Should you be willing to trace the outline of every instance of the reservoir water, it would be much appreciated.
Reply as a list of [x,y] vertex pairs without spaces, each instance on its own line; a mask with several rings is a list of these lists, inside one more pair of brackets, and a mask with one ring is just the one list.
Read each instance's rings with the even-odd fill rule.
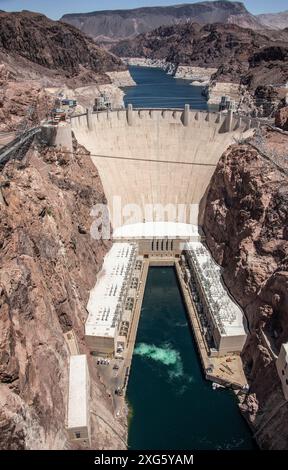
[[138,86],[124,88],[125,96],[124,101],[126,106],[130,103],[136,108],[146,107],[147,108],[184,108],[184,104],[190,104],[190,107],[196,109],[207,109],[206,101],[202,93],[202,87],[192,86],[188,80],[176,79],[161,69],[144,67],[139,67],[131,66],[129,68],[131,75]]
[[231,391],[222,389],[213,391],[210,383],[203,377],[196,345],[186,317],[186,311],[179,288],[176,272],[173,267],[152,267],[149,271],[137,336],[127,394],[131,412],[129,427],[129,448],[140,450],[146,449],[153,450],[186,449],[190,450],[231,449],[253,449],[254,443],[249,428],[238,410],[235,397]]

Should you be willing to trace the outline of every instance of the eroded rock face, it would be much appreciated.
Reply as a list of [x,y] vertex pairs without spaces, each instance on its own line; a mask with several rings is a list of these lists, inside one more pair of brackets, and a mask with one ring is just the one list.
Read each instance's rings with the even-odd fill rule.
[[[86,36],[74,27],[61,22],[53,21],[41,14],[24,11],[16,13],[0,12],[0,131],[14,131],[20,123],[30,126],[46,118],[54,106],[54,98],[46,92],[47,88],[75,89],[91,85],[95,87],[106,85],[112,85],[113,79],[105,72],[111,72],[113,77],[121,76],[126,78],[126,84],[131,77],[120,59],[95,44],[92,39]],[[93,96],[88,105],[92,106],[94,102]]]
[[169,26],[163,26],[150,32],[138,35],[136,38],[119,42],[110,50],[122,57],[137,57],[160,60],[164,60],[175,64],[205,67],[214,67],[218,69],[213,79],[224,82],[246,83],[251,89],[255,89],[258,85],[281,83],[285,84],[287,80],[287,50],[288,38],[287,31],[270,33],[266,31],[256,32],[251,29],[240,27],[234,24],[208,24],[203,26],[190,22]]
[[[288,74],[288,30],[276,31],[255,31],[248,27],[241,28],[235,24],[222,24],[218,23],[202,25],[190,22],[169,26],[162,26],[152,31],[140,34],[136,38],[120,41],[110,49],[120,57],[145,59],[164,62],[163,69],[171,64],[176,68],[180,66],[186,66],[218,69],[209,79],[208,90],[208,95],[213,94],[214,85],[223,87],[223,95],[227,95],[240,104],[243,112],[255,112],[259,115],[269,116],[276,108],[286,94],[285,87]],[[236,84],[243,89],[236,96],[230,93],[231,84]],[[249,95],[245,97],[245,90],[249,91]],[[219,101],[217,97],[217,106]]]
[[1,68],[0,71],[0,131],[7,131],[14,130],[18,126],[25,121],[25,125],[32,126],[39,123],[43,119],[47,118],[49,112],[52,108],[54,103],[52,96],[45,92],[40,82],[36,80],[19,81],[13,80],[9,80],[9,76],[7,68],[3,64],[2,71],[4,76],[5,70],[7,74],[7,78],[3,78],[1,82]]
[[288,14],[287,10],[282,12],[276,13],[271,13],[261,14],[257,15],[257,19],[265,26],[269,27],[273,29],[283,29],[288,27]]
[[77,29],[70,25],[56,21],[53,21],[43,15],[31,12],[23,11],[24,12],[10,13],[0,12],[0,51],[3,51],[11,55],[18,56],[48,69],[56,70],[71,77],[80,74],[82,69],[100,74],[110,71],[124,70],[125,68],[120,60],[105,50],[99,47],[89,38]]
[[288,131],[288,106],[285,106],[277,110],[275,117],[275,125],[280,128],[284,130],[284,131]]
[[[288,211],[287,170],[279,157],[276,163],[262,156],[253,144],[233,145],[223,154],[210,184],[204,218],[204,227],[207,243],[214,257],[224,268],[223,274],[225,282],[233,295],[243,308],[247,318],[250,332],[242,356],[244,366],[250,386],[250,393],[241,407],[248,420],[255,430],[259,444],[264,448],[283,449],[288,447],[288,404],[285,400],[275,365],[275,358],[278,354],[282,343],[288,341],[288,318],[287,314],[288,296]],[[288,137],[270,131],[265,137],[268,150],[271,140],[276,151],[278,138],[280,149],[286,149],[281,144],[285,137],[287,149]]]
[[[89,291],[95,283],[97,274],[101,267],[103,258],[109,247],[110,242],[92,240],[89,231],[91,223],[90,210],[95,203],[106,201],[98,174],[87,153],[78,147],[78,156],[47,149],[30,150],[22,162],[10,161],[0,173],[0,183],[3,199],[0,205],[0,378],[0,449],[68,449],[73,446],[67,441],[65,429],[65,417],[67,402],[69,353],[62,333],[74,328],[82,354],[87,353],[90,367],[92,398],[92,448],[118,448],[124,445],[118,435],[125,437],[125,428],[113,418],[111,400],[99,380],[93,360],[86,349],[84,338],[84,322],[87,316],[86,307]],[[95,414],[102,416],[105,421],[99,421]]]

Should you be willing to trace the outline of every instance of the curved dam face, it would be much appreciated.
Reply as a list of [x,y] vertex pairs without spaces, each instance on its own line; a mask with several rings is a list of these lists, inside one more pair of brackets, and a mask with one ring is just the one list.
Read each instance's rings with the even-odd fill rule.
[[[147,222],[155,220],[201,224],[201,215],[198,208],[205,199],[205,193],[212,175],[221,155],[235,139],[253,132],[253,122],[235,117],[230,112],[226,116],[219,113],[198,112],[175,110],[133,110],[129,107],[128,110],[114,111],[83,115],[72,119],[72,126],[76,139],[90,152],[101,177],[108,203],[114,222],[114,228],[127,223]],[[122,207],[123,219],[115,217],[115,212],[120,209],[119,203]]]

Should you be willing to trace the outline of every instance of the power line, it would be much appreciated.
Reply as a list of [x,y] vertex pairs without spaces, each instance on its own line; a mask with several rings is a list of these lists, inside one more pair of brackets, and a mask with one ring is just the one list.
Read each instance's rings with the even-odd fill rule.
[[214,167],[217,165],[215,164],[204,163],[196,162],[191,162],[179,161],[171,160],[173,161],[167,160],[148,159],[141,157],[130,157],[116,156],[97,154],[88,153],[86,154],[80,154],[76,152],[70,152],[65,150],[61,150],[62,153],[71,154],[75,155],[76,156],[87,156],[101,158],[113,159],[131,161],[139,161],[147,163],[159,163],[187,165],[192,166],[197,166]]

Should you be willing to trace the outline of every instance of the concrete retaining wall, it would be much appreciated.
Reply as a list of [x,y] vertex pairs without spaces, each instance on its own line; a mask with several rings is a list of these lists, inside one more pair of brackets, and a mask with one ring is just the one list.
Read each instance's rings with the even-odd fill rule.
[[[73,151],[72,138],[71,125],[67,123],[64,123],[57,126],[49,125],[42,125],[40,139],[44,142],[49,146],[53,146],[67,150],[71,152]],[[85,116],[86,119],[86,115]]]

